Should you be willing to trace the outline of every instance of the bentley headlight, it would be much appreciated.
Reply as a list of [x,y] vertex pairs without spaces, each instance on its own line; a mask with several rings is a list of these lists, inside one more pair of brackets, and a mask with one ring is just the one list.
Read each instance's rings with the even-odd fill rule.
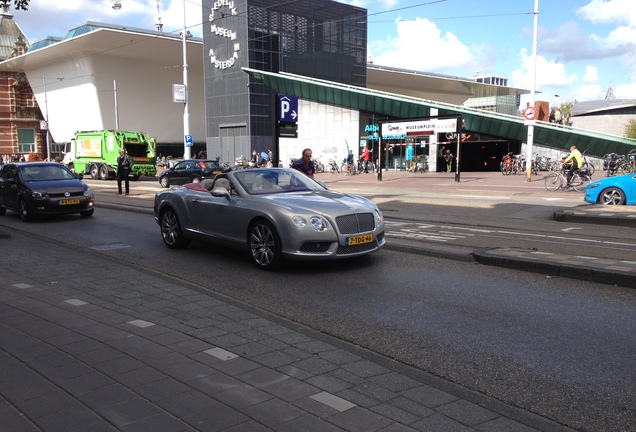
[[317,216],[312,216],[309,221],[312,228],[317,231],[324,231],[328,229],[328,225],[326,220],[321,217]]
[[383,223],[383,216],[382,212],[378,209],[376,207],[375,212],[376,220],[376,224],[378,227],[382,225]]
[[303,217],[299,216],[293,216],[292,219],[293,223],[298,227],[302,227],[306,226],[306,221]]

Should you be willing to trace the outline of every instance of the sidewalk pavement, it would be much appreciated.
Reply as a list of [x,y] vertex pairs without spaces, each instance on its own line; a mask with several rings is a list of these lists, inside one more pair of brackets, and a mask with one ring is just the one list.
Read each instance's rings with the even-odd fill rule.
[[571,430],[554,422],[431,375],[177,279],[103,256],[17,232],[0,240],[6,252],[0,288],[0,430],[12,431],[81,432],[129,431],[133,432],[206,431],[247,432],[274,431],[350,431],[373,432],[444,431],[519,432]]

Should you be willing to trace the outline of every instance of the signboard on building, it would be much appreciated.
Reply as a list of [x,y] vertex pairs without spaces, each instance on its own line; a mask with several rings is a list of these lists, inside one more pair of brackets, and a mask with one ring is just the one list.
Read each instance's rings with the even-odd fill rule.
[[278,126],[278,136],[282,138],[296,138],[298,137],[297,126],[295,123],[279,123]]
[[381,130],[382,139],[403,139],[410,137],[434,135],[445,132],[456,132],[458,120],[456,117],[451,119],[434,119],[418,121],[386,122],[382,124],[382,132]]
[[278,118],[280,122],[294,123],[298,123],[298,97],[279,94],[277,95],[278,105]]

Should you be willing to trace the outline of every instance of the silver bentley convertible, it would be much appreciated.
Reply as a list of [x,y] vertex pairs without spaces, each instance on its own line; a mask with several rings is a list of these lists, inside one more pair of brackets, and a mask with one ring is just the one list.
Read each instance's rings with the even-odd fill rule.
[[259,268],[272,270],[280,266],[283,259],[298,260],[338,259],[366,254],[377,251],[385,244],[383,215],[374,203],[362,197],[334,192],[295,169],[264,168],[232,171],[201,182],[173,188],[156,194],[154,204],[154,214],[164,242],[170,248],[183,248],[192,240],[224,244],[249,250],[252,260]]

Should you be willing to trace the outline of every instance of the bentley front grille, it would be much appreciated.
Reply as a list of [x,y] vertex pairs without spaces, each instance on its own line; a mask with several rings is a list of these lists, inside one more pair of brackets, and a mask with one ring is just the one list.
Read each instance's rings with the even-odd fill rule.
[[339,232],[344,235],[354,234],[373,231],[375,227],[374,215],[371,213],[361,213],[359,214],[354,214],[336,217],[336,221]]

